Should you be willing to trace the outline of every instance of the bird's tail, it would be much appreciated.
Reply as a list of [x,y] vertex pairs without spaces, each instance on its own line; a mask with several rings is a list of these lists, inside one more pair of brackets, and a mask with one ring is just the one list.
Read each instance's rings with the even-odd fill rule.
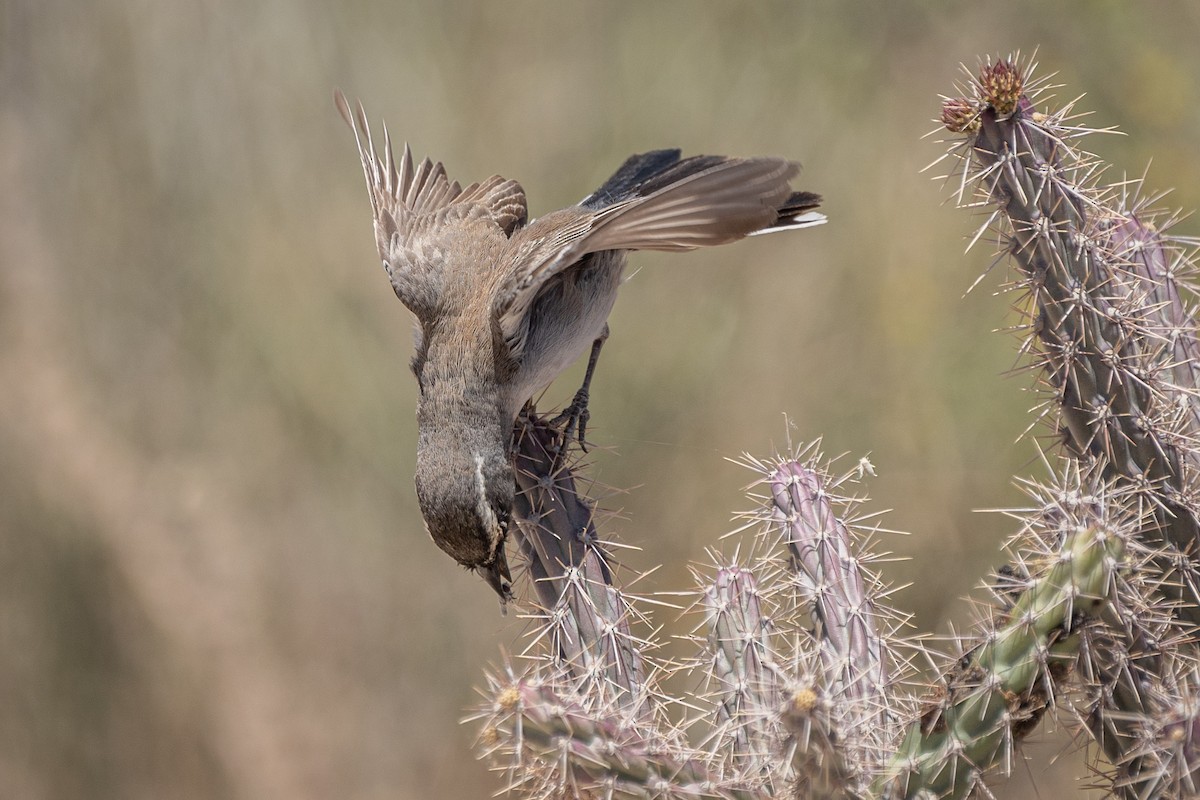
[[587,240],[587,251],[612,249],[685,250],[730,242],[754,234],[811,226],[826,221],[824,216],[814,211],[822,201],[818,194],[793,190],[789,182],[799,173],[799,165],[780,158],[731,158],[720,156],[696,156],[680,160],[679,150],[659,150],[631,157],[598,190],[583,200],[580,206],[596,212]]

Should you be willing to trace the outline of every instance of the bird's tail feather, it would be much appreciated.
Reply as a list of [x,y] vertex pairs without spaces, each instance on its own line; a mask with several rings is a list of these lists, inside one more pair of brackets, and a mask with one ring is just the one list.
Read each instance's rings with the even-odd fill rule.
[[799,165],[779,158],[736,159],[717,156],[698,156],[678,161],[670,160],[675,151],[656,151],[629,159],[598,192],[589,197],[596,214],[586,238],[587,251],[614,249],[685,250],[735,241],[751,234],[809,226],[824,221],[824,216],[811,212],[821,203],[818,194],[794,191],[789,182],[799,173]]

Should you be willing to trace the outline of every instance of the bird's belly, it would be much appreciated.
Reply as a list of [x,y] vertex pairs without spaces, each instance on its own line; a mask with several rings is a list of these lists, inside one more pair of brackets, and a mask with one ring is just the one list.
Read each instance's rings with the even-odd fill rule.
[[580,266],[566,272],[543,290],[531,309],[529,327],[521,363],[512,382],[510,406],[515,414],[525,402],[547,388],[556,377],[590,349],[593,342],[601,335],[616,298],[624,260],[623,254],[609,251],[590,255]]

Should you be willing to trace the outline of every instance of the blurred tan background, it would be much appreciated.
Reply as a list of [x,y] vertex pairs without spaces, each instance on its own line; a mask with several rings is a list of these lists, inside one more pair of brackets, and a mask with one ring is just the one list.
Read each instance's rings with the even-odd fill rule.
[[[1095,137],[1090,146],[1130,173],[1148,170],[1152,188],[1178,187],[1170,205],[1200,206],[1200,55],[1197,5],[1018,1],[954,10],[939,2],[694,4],[384,3],[3,0],[0,24],[0,798],[486,798],[499,784],[469,750],[474,731],[456,722],[475,698],[481,670],[520,630],[478,579],[459,570],[426,539],[412,492],[415,422],[409,320],[378,265],[354,144],[330,101],[336,85],[465,182],[497,172],[523,182],[535,216],[582,198],[631,152],[676,145],[691,153],[782,154],[805,162],[802,186],[826,195],[827,227],[684,256],[644,255],[617,308],[593,393],[594,478],[623,492],[604,501],[622,516],[605,530],[644,549],[622,557],[634,569],[665,563],[651,588],[684,588],[687,562],[729,528],[752,474],[724,460],[745,450],[766,456],[786,441],[817,437],[849,466],[868,451],[879,473],[867,486],[889,525],[915,534],[887,544],[911,560],[886,566],[921,629],[946,632],[1011,527],[1001,516],[974,512],[1021,502],[1010,476],[1036,472],[1025,428],[1029,378],[1001,378],[1015,362],[1008,298],[994,297],[1003,269],[961,297],[991,259],[988,246],[961,253],[977,219],[947,203],[948,189],[919,171],[941,151],[926,135],[964,60],[1040,47],[1039,58],[1100,125],[1118,125],[1129,137]],[[1077,757],[1046,765],[1064,747],[1061,735],[1039,734],[1039,755],[1001,796],[1049,797],[1085,771]],[[578,369],[556,385],[542,407],[570,399]],[[662,615],[669,634],[688,627]]]

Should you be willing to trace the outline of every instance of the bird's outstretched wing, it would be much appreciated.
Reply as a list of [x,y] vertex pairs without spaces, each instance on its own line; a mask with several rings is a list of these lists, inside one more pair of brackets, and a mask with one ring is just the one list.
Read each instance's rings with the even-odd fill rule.
[[556,275],[571,267],[587,254],[608,250],[640,250],[681,251],[731,242],[753,234],[820,224],[826,218],[812,211],[821,203],[818,194],[794,191],[789,183],[799,172],[798,164],[777,158],[730,158],[718,156],[698,156],[680,160],[678,150],[660,150],[631,157],[604,185],[577,206],[536,220],[513,238],[513,255],[507,287],[497,298],[494,308],[505,340],[519,349],[526,317],[541,288]]
[[338,111],[354,132],[372,206],[376,239],[380,257],[399,299],[422,320],[429,318],[441,295],[440,268],[446,252],[455,245],[450,239],[456,223],[482,218],[489,219],[508,237],[526,222],[527,210],[524,191],[518,183],[496,175],[462,189],[459,183],[448,179],[443,165],[427,158],[414,168],[411,152],[406,143],[398,165],[394,157],[392,144],[385,124],[382,158],[376,151],[363,106],[357,102],[353,113],[341,90],[335,90],[334,98]]

